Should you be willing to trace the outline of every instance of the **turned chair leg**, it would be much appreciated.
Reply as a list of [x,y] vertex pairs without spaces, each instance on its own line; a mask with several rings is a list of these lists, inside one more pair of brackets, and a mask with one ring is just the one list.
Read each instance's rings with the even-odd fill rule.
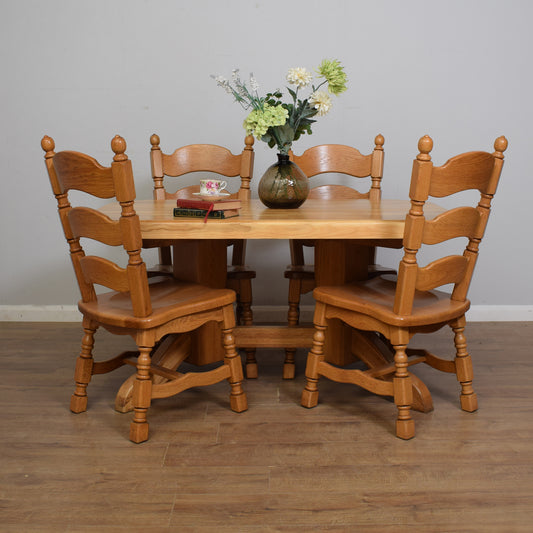
[[232,410],[236,412],[243,412],[248,408],[246,395],[242,387],[243,375],[241,361],[237,352],[232,328],[223,330],[224,363],[229,366],[230,371],[230,375],[228,379],[231,388],[230,397],[230,405]]
[[472,387],[473,375],[473,367],[471,358],[467,350],[467,344],[464,332],[466,319],[462,317],[450,325],[455,334],[454,339],[456,350],[455,365],[457,378],[461,386],[461,393],[460,398],[461,408],[468,412],[475,412],[478,408],[477,396]]
[[396,370],[393,380],[394,400],[398,410],[398,417],[396,423],[396,436],[403,439],[412,439],[415,435],[415,430],[414,421],[411,417],[411,409],[413,402],[412,381],[407,370],[408,364],[408,358],[406,354],[407,345],[394,345],[395,354],[394,359]]
[[137,372],[133,390],[134,416],[130,426],[130,440],[136,443],[140,443],[148,440],[149,426],[147,419],[147,412],[151,404],[152,382],[150,370],[151,359],[150,354],[153,347],[139,347],[139,354],[137,362]]
[[[238,319],[236,323],[246,326],[253,326],[252,296],[252,292],[251,279],[243,279],[239,281],[238,304],[240,307],[240,318],[237,314]],[[246,377],[249,379],[256,379],[258,376],[258,369],[255,354],[256,354],[256,350],[252,348],[244,348],[246,356],[245,369],[246,367]]]
[[257,350],[249,348],[251,349],[245,349],[246,358],[245,365],[246,371],[246,375],[247,379],[258,379],[258,368],[256,359],[255,355]]
[[92,350],[94,345],[94,336],[97,328],[88,321],[84,320],[83,323],[84,334],[82,341],[81,350],[76,362],[75,375],[75,391],[71,397],[70,410],[74,413],[80,413],[86,411],[87,407],[87,394],[86,389],[91,379],[94,361],[92,354]]
[[239,294],[237,292],[236,299],[236,309],[235,307],[236,321],[237,325],[241,325],[242,323],[242,319],[243,309]]
[[[301,280],[293,279],[289,279],[289,289],[288,304],[289,306],[287,320],[289,328],[299,325],[300,302]],[[294,379],[295,375],[295,357],[296,349],[292,348],[287,348],[285,351],[285,359],[283,369],[283,379]]]
[[315,324],[315,331],[313,337],[313,345],[308,355],[305,374],[306,378],[306,384],[302,394],[301,403],[302,406],[309,408],[315,407],[318,402],[318,381],[319,377],[318,366],[320,362],[324,361],[324,344],[326,327],[321,325]]

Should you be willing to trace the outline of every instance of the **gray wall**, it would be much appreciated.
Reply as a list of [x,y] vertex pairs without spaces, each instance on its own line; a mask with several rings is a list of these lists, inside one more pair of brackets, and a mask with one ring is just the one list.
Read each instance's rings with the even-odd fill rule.
[[[150,198],[149,134],[159,133],[164,151],[188,143],[217,143],[241,151],[244,113],[208,76],[213,73],[228,75],[236,67],[246,76],[251,70],[265,89],[283,88],[286,70],[294,65],[314,69],[323,58],[340,58],[349,76],[349,90],[335,100],[334,110],[315,125],[314,134],[297,142],[296,151],[324,142],[349,143],[369,152],[376,133],[386,136],[384,197],[406,199],[412,162],[419,137],[427,133],[434,138],[433,160],[440,165],[452,154],[472,149],[492,150],[494,138],[504,133],[509,141],[507,160],[470,295],[474,303],[485,305],[533,305],[531,226],[532,187],[530,153],[533,39],[531,29],[533,3],[528,1],[463,0],[429,1],[267,0],[161,0],[60,0],[36,1],[2,2],[1,32],[1,93],[3,130],[0,163],[2,179],[0,304],[74,304],[78,294],[45,170],[39,141],[45,133],[55,138],[58,148],[89,152],[106,165],[111,161],[110,140],[117,132],[128,141],[127,153],[134,163],[138,198]],[[266,241],[249,244],[249,261],[258,271],[254,300],[260,305],[285,304],[286,284],[281,273],[289,258],[285,242]],[[263,143],[256,142],[256,183],[276,154]],[[400,257],[383,254],[381,260],[394,262]]]

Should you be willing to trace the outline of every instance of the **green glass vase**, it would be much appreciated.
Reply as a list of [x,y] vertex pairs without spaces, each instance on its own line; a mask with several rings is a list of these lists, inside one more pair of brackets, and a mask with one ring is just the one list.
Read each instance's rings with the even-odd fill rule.
[[290,160],[288,155],[278,153],[278,162],[270,166],[266,171],[259,182],[258,189],[259,198],[264,205],[270,208],[285,209],[297,208],[301,206],[307,198],[309,191],[309,186],[308,179],[298,166]]

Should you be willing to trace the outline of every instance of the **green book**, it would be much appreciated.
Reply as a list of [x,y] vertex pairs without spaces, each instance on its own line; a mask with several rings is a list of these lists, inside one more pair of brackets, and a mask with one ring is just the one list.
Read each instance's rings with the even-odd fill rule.
[[239,215],[238,209],[225,210],[209,211],[201,209],[186,208],[178,207],[174,207],[173,210],[173,215],[176,217],[185,217],[202,218],[206,218],[223,219],[230,218]]

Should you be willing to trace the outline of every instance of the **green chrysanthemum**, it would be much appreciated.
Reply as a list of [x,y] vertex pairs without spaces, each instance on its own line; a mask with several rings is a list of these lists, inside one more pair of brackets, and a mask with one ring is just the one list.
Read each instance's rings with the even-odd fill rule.
[[328,89],[330,93],[337,95],[343,92],[347,89],[346,83],[347,81],[347,77],[342,66],[338,60],[331,60],[325,59],[318,68],[317,71],[320,75],[325,78],[328,83]]

